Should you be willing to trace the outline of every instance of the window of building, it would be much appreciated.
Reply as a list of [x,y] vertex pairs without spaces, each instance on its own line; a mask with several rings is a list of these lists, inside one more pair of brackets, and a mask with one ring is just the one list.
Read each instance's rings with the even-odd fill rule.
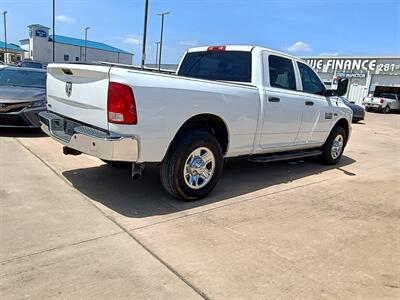
[[69,55],[65,54],[64,57],[64,61],[69,61]]
[[292,90],[296,90],[296,82],[294,69],[293,65],[292,60],[280,56],[270,55],[268,59],[269,65],[270,84],[272,88],[273,87]]
[[303,89],[303,91],[309,93],[321,95],[324,95],[325,91],[325,87],[319,78],[315,73],[310,67],[303,63],[297,62],[299,68]]
[[79,57],[75,57],[75,60],[78,62],[79,61]]

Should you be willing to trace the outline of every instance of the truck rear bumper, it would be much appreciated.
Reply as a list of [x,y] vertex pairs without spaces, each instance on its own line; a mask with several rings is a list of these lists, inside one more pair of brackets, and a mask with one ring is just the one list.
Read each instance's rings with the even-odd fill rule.
[[138,143],[136,137],[124,136],[120,136],[102,131],[65,118],[54,113],[46,111],[39,113],[41,125],[41,129],[51,137],[65,146],[86,154],[105,160],[116,161],[136,162],[138,158]]

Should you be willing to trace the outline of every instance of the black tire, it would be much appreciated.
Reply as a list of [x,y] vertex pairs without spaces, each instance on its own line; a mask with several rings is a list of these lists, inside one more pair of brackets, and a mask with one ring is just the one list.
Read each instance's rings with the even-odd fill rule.
[[[162,183],[167,192],[173,196],[185,201],[191,201],[203,198],[211,192],[218,182],[223,170],[223,155],[221,146],[215,137],[207,132],[194,130],[184,132],[177,137],[171,146],[166,156],[160,166],[160,175]],[[192,188],[185,182],[184,171],[186,161],[191,153],[196,149],[201,147],[206,147],[211,151],[215,159],[214,171],[212,177],[204,187],[197,189]]]
[[[333,165],[337,164],[340,160],[341,158],[347,142],[347,136],[345,130],[340,126],[335,126],[332,130],[327,140],[321,149],[323,153],[319,156],[319,158],[320,162],[327,165]],[[332,148],[334,142],[337,136],[339,136],[340,134],[343,138],[343,145],[339,154],[337,157],[333,157]]]
[[389,106],[388,105],[381,111],[385,114],[387,114],[391,112],[391,110]]
[[368,112],[371,110],[367,107],[365,107],[365,111]]

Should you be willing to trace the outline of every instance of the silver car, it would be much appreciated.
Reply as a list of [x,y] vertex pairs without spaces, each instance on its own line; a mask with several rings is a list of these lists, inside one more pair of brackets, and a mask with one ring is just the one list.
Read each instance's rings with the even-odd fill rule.
[[46,110],[46,96],[45,92],[46,82],[46,70],[29,68],[6,66],[0,65],[0,127],[40,127],[40,123],[37,114],[41,111]]

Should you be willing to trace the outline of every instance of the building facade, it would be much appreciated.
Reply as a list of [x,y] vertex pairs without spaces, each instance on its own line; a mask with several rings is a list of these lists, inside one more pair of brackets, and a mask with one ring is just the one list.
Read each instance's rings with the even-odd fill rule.
[[381,93],[386,92],[400,94],[400,56],[371,56],[367,57],[363,56],[341,56],[325,57],[320,56],[316,57],[303,57],[308,63],[318,74],[328,88],[334,86],[338,78],[349,78],[349,84],[346,97],[350,100],[360,105],[364,97],[371,95],[379,96]]
[[0,61],[7,63],[16,63],[22,60],[26,51],[26,50],[15,44],[9,43],[5,44],[5,42],[1,41],[0,42]]
[[[133,61],[133,54],[129,52],[119,49],[103,43],[91,41],[87,40],[86,44],[84,39],[81,39],[58,35],[49,35],[49,28],[39,24],[33,24],[28,26],[29,30],[29,38],[20,40],[21,48],[25,49],[24,59],[39,61],[45,63],[53,62],[53,39],[55,39],[55,62],[68,62],[72,63],[85,62],[91,62],[100,61],[116,63],[127,64],[131,65]],[[85,49],[85,43],[87,46]]]

